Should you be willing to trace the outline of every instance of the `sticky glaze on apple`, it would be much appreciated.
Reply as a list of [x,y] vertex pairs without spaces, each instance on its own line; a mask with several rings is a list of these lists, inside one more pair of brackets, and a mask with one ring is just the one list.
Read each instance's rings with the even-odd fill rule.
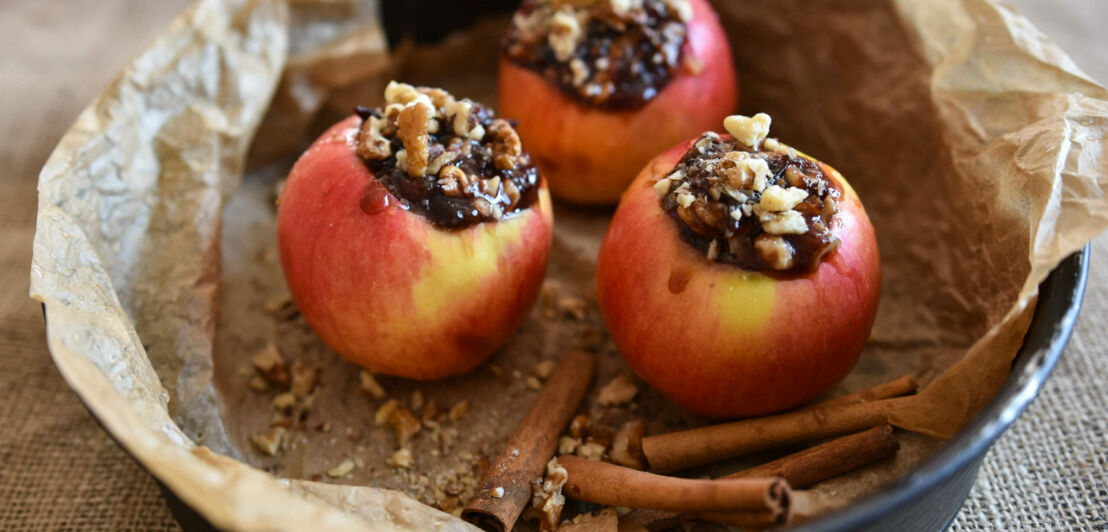
[[456,99],[445,90],[413,86],[393,81],[385,89],[385,107],[374,109],[359,107],[356,111],[363,120],[357,141],[357,153],[367,164],[379,183],[368,183],[362,208],[372,212],[377,202],[389,199],[380,189],[382,185],[407,208],[424,216],[435,226],[448,229],[459,229],[483,222],[500,220],[532,205],[536,200],[539,187],[539,173],[524,150],[511,122],[496,118],[489,108],[467,99]]
[[[683,65],[682,48],[686,38],[686,22],[693,16],[689,0],[526,0],[515,15],[503,42],[503,50],[510,61],[541,74],[568,95],[590,106],[614,110],[639,109],[656,96]],[[696,60],[690,60],[687,68],[696,69]]]
[[705,254],[708,260],[731,264],[751,271],[804,272],[814,270],[826,255],[838,248],[840,242],[831,230],[841,192],[816,162],[801,156],[793,149],[767,138],[770,117],[760,113],[754,117],[730,116],[724,123],[731,137],[726,138],[712,132],[704,133],[683,156],[672,171],[653,185],[663,210],[672,216],[679,226],[682,239]]

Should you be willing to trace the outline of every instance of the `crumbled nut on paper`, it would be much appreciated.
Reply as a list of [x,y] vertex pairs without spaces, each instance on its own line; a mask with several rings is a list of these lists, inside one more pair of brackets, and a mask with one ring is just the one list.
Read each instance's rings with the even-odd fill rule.
[[638,388],[630,376],[622,372],[614,378],[602,388],[598,395],[597,404],[602,405],[621,405],[630,402],[637,394]]

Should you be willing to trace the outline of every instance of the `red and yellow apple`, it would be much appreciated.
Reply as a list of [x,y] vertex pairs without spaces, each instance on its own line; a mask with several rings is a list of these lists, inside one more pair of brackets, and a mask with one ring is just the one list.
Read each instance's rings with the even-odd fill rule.
[[769,414],[798,406],[826,392],[851,371],[868,337],[875,317],[880,287],[880,266],[874,230],[855,192],[837,170],[817,161],[825,176],[843,192],[831,229],[842,243],[813,270],[793,276],[747,271],[731,264],[708,261],[705,254],[680,239],[678,222],[663,210],[652,186],[668,174],[691,145],[692,140],[672,148],[649,163],[623,195],[600,250],[597,269],[598,301],[611,336],[632,368],[663,395],[689,411],[708,416],[730,418]]
[[509,338],[535,300],[545,272],[552,232],[552,212],[545,184],[540,189],[537,202],[513,216],[456,230],[438,229],[421,215],[406,209],[375,177],[354,149],[360,119],[352,115],[325,132],[294,165],[281,194],[277,224],[280,258],[295,305],[318,336],[338,354],[373,371],[415,379],[437,379],[463,373],[479,365]]
[[539,73],[513,63],[502,55],[499,66],[498,87],[498,113],[519,120],[518,132],[556,196],[580,204],[614,204],[640,168],[659,152],[702,131],[717,129],[724,118],[737,108],[738,90],[729,44],[716,14],[705,0],[691,0],[693,14],[686,27],[686,40],[681,53],[697,71],[679,67],[673,78],[643,107],[632,110],[609,111],[588,106],[568,96]]

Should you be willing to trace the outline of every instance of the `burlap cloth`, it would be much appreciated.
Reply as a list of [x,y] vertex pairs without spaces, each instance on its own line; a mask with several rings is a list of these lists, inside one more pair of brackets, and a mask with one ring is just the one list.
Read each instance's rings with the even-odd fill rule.
[[[153,480],[112,442],[63,383],[46,350],[41,310],[26,296],[35,215],[37,174],[53,146],[81,109],[188,1],[67,0],[44,2],[0,2],[0,32],[4,44],[0,57],[0,275],[0,530],[54,530],[58,529],[139,530],[178,529]],[[1108,329],[1103,324],[1108,315],[1108,235],[1093,242],[1092,269],[1083,310],[1066,353],[1042,393],[988,454],[974,489],[952,530],[1072,529],[1108,529],[1108,371]],[[1053,35],[1095,79],[1108,80],[1108,40],[1101,25],[1108,17],[1108,3],[1101,0],[1016,1],[1049,34]]]

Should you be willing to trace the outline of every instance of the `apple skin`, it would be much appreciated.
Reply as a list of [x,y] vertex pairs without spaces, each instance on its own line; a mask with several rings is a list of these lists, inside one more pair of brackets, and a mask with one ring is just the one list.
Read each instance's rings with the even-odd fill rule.
[[697,75],[680,68],[656,97],[638,110],[608,111],[587,106],[571,98],[541,75],[511,62],[501,55],[498,80],[498,108],[501,115],[519,120],[518,132],[557,197],[580,204],[614,204],[639,170],[660,151],[704,131],[718,129],[724,118],[738,107],[738,89],[729,44],[716,14],[705,0],[692,0],[693,17],[687,24],[687,37],[683,49],[684,57],[696,57],[704,66]]
[[[354,115],[329,128],[296,162],[281,194],[277,226],[281,262],[292,297],[308,324],[327,345],[346,359],[374,371],[413,379],[432,380],[460,374],[472,370],[508,340],[536,299],[545,272],[552,233],[552,212],[545,184],[540,188],[538,200],[528,209],[498,222],[481,223],[461,230],[438,230],[424,217],[400,207],[400,202],[381,185],[353,149],[360,120]],[[360,205],[368,186],[378,199],[388,199],[388,205],[366,211]]]
[[729,264],[709,262],[702,253],[679,238],[677,222],[662,210],[652,186],[672,169],[694,141],[689,141],[666,151],[646,166],[623,196],[602,245],[597,265],[598,301],[611,336],[634,371],[673,402],[694,413],[713,417],[730,418],[769,414],[796,407],[825,393],[850,372],[867,340],[875,318],[880,289],[880,263],[874,230],[855,192],[836,170],[817,161],[824,173],[844,192],[831,230],[841,239],[841,247],[827,256],[813,272],[791,277],[749,272]]

